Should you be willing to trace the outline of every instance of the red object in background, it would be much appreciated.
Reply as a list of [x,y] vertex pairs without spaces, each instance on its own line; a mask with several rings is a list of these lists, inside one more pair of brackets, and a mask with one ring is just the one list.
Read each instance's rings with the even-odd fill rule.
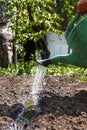
[[82,15],[83,14],[87,13],[87,0],[79,0],[77,7],[77,13]]

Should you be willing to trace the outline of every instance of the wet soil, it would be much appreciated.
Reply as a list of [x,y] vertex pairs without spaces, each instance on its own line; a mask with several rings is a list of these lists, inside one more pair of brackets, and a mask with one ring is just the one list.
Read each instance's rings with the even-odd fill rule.
[[[82,82],[81,83],[80,78],[85,76],[82,75],[78,75],[78,76],[71,77],[67,76],[46,76],[42,82],[43,90],[41,93],[39,103],[41,110],[33,120],[26,125],[24,124],[23,128],[21,129],[26,130],[87,130],[87,82]],[[24,105],[25,96],[29,96],[29,95],[31,92],[31,88],[33,83],[34,77],[30,76],[15,76],[17,77],[9,76],[1,76],[0,79],[0,130],[5,130],[4,127],[4,126],[9,124],[9,122],[13,122],[17,120],[17,116],[19,116],[19,113],[23,110],[25,103]]]

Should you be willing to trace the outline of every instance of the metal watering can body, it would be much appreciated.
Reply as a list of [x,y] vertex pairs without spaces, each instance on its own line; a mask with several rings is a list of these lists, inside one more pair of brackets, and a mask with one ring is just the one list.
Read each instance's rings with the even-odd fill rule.
[[[67,42],[68,46],[69,45],[73,52],[74,53],[79,56],[82,54],[79,52],[83,52],[83,48],[84,50],[87,46],[87,16],[86,16],[75,25],[74,25],[73,21],[75,20],[75,23],[77,19],[78,21],[79,15],[76,15],[75,17],[68,26],[66,30],[66,34],[65,34]],[[83,54],[85,54],[84,52]],[[86,51],[87,53],[87,50]]]
[[46,65],[53,64],[59,64],[57,63],[69,64],[77,66],[86,68],[87,66],[87,58],[86,60],[87,56],[87,16],[84,16],[80,21],[79,17],[80,19],[80,15],[78,14],[76,14],[76,15],[69,24],[66,29],[65,35],[68,46],[72,49],[72,53],[71,54],[63,55],[58,55],[48,59],[41,60],[39,63],[41,63],[41,65],[48,66]]
[[[84,16],[80,21],[79,19],[80,15],[78,13],[72,20],[67,27],[65,35],[67,43],[72,50],[71,59],[72,57],[75,58],[72,62],[74,63],[72,64],[83,67],[87,67],[87,16]],[[77,59],[77,62],[74,61]]]

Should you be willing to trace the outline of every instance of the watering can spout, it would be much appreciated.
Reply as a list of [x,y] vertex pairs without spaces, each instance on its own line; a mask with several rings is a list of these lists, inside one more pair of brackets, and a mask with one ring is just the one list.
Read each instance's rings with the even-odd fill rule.
[[57,65],[61,63],[62,64],[69,64],[82,67],[86,66],[82,63],[84,62],[81,62],[80,58],[76,56],[73,54],[68,54],[66,55],[62,55],[60,56],[58,55],[54,57],[48,59],[40,60],[38,61],[40,65],[47,67],[52,64],[53,64]]

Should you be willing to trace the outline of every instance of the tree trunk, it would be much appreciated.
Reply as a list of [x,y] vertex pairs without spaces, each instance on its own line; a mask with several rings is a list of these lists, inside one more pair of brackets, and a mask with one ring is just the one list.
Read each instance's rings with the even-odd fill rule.
[[17,49],[15,45],[13,45],[13,62],[15,66],[16,71],[17,69]]

